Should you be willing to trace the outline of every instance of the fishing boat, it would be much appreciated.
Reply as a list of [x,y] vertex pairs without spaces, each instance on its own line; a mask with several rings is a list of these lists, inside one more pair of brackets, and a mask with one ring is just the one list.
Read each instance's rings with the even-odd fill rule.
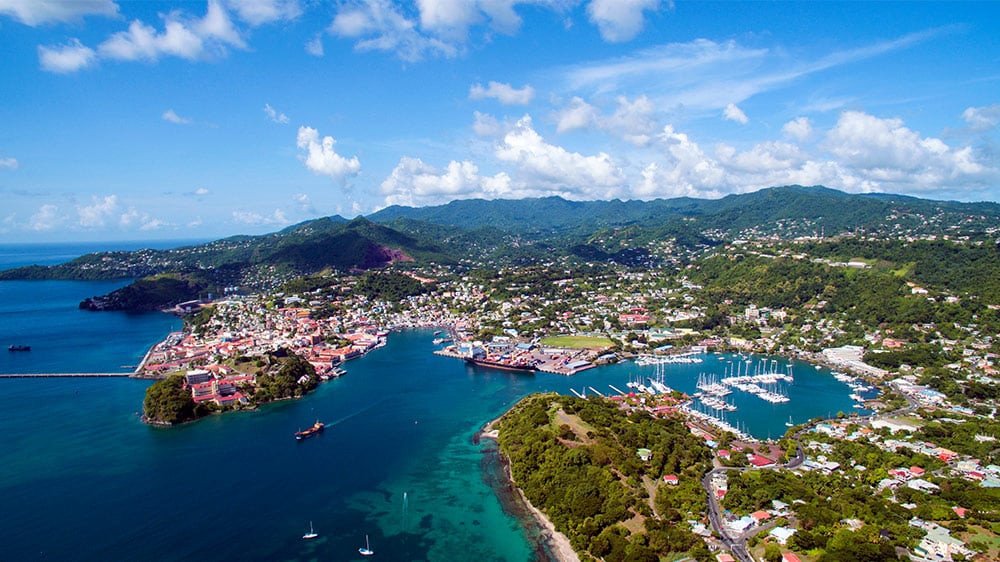
[[302,538],[306,540],[313,539],[318,537],[318,535],[314,530],[312,521],[310,521],[310,528],[308,533],[304,534]]
[[316,421],[314,425],[306,430],[300,430],[295,432],[295,436],[296,440],[303,440],[313,436],[323,431],[325,424],[321,422]]
[[367,533],[366,535],[366,543],[364,547],[359,547],[358,552],[363,556],[372,556],[374,553],[374,551],[370,549],[369,540]]
[[8,351],[14,352],[19,351],[30,351],[31,347],[27,345],[11,345],[8,347]]

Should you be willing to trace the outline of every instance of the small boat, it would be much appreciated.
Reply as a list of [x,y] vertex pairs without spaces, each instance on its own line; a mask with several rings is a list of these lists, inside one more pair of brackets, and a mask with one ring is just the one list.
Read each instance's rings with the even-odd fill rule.
[[14,352],[19,351],[29,351],[31,350],[31,346],[25,345],[11,345],[8,347],[8,351]]
[[789,416],[788,422],[785,423],[785,426],[788,427],[793,427],[794,425],[792,421],[792,417],[790,416]]
[[358,552],[363,556],[371,556],[375,553],[370,548],[368,536],[366,533],[366,543],[364,547],[359,547]]
[[308,533],[304,534],[302,538],[307,540],[309,539],[313,539],[318,537],[318,535],[314,530],[312,521],[310,521],[310,529]]
[[325,424],[316,420],[315,425],[310,428],[306,430],[302,430],[295,432],[295,436],[296,440],[301,440],[306,439],[315,435],[323,431]]

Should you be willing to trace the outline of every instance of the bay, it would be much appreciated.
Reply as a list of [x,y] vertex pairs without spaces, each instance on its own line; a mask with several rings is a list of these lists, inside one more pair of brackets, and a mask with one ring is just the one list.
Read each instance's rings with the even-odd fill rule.
[[[0,529],[4,529],[0,559],[21,560],[353,560],[366,534],[380,559],[442,561],[463,559],[524,561],[550,559],[538,541],[538,531],[499,490],[504,482],[492,443],[472,440],[482,425],[531,392],[595,389],[606,394],[637,376],[651,377],[655,369],[628,362],[589,370],[572,377],[482,369],[433,354],[432,334],[427,329],[391,333],[387,346],[346,365],[348,375],[324,384],[302,400],[271,404],[252,412],[228,414],[169,429],[149,427],[137,418],[148,381],[129,379],[0,379]],[[84,365],[102,370],[133,361],[177,325],[171,316],[76,311],[77,299],[106,288],[88,283],[6,285],[0,287],[15,299],[0,298],[0,315],[12,312],[27,319],[54,315],[50,322],[37,322],[37,331],[74,352],[47,359],[40,353],[26,353],[52,371],[80,371]],[[758,437],[779,437],[789,416],[796,421],[852,411],[847,388],[824,370],[800,363],[794,366],[795,382],[786,388],[792,402],[774,405],[739,391],[728,398],[740,408],[728,415]],[[735,357],[709,353],[700,364],[665,366],[664,383],[691,394],[702,372],[721,376]],[[298,443],[292,433],[318,420],[328,423],[325,433]],[[320,538],[302,541],[311,521]],[[109,325],[118,322],[133,328],[115,332]],[[91,358],[83,359],[88,346],[96,350]],[[13,316],[3,316],[3,330]],[[785,360],[774,358],[783,372]]]

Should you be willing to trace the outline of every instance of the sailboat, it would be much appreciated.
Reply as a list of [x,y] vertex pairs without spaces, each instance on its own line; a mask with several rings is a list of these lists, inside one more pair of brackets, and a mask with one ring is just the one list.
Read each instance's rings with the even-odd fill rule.
[[312,521],[310,521],[310,529],[308,533],[304,534],[302,538],[305,539],[312,539],[318,537],[318,535],[314,530]]
[[360,547],[358,550],[359,553],[364,556],[370,556],[374,554],[374,551],[370,549],[369,540],[367,533],[366,536],[366,544],[364,547]]
[[793,427],[794,425],[792,421],[792,417],[790,415],[788,420],[789,421],[785,423],[786,427]]

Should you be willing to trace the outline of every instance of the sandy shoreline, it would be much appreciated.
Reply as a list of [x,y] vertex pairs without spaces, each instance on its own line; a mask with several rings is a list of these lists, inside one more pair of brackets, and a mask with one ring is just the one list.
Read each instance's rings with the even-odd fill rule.
[[[516,492],[527,512],[531,514],[541,530],[541,534],[548,549],[557,562],[580,562],[580,558],[575,551],[566,535],[558,531],[545,514],[531,504],[520,487],[518,487],[512,476],[509,463],[503,453],[497,450],[503,461],[505,475],[511,486]],[[500,419],[497,418],[484,426],[476,437],[490,439],[495,441],[498,437],[499,431],[493,426]]]

